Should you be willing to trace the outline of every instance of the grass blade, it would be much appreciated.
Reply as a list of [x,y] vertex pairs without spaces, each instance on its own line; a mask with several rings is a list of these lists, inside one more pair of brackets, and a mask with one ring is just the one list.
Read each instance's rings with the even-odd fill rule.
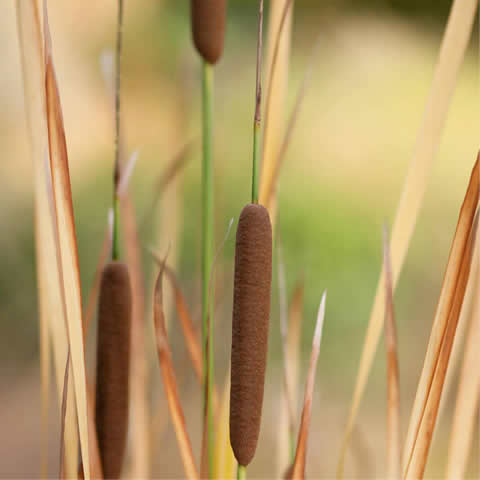
[[452,245],[440,296],[437,307],[425,360],[412,411],[404,452],[404,470],[406,478],[417,478],[423,475],[428,455],[431,439],[436,421],[440,399],[444,383],[452,346],[470,272],[473,244],[475,237],[476,224],[474,220],[478,204],[480,187],[479,166],[479,160],[477,159],[460,213],[456,232]]
[[174,292],[176,306],[183,332],[185,341],[197,378],[201,383],[203,379],[202,351],[199,338],[194,326],[185,298],[182,292],[173,270],[167,266],[165,266],[165,273],[170,282]]
[[[475,423],[475,418],[478,412],[480,396],[480,351],[478,347],[480,343],[480,298],[477,294],[475,300],[465,345],[463,365],[461,371],[451,434],[448,453],[447,478],[452,479],[464,478],[475,427],[478,428],[478,423]],[[472,272],[476,291],[478,292],[479,284],[479,254],[478,231],[474,257],[476,266]]]
[[[392,232],[391,243],[393,278],[394,289],[401,271],[422,202],[433,160],[440,141],[448,110],[455,87],[458,73],[463,60],[470,36],[477,6],[477,0],[454,0],[446,29],[444,34],[428,100],[398,207]],[[383,326],[384,284],[384,272],[381,273],[361,356],[354,393],[343,440],[337,473],[337,477],[343,477],[345,459],[348,445],[369,375]]]
[[292,469],[292,479],[305,479],[306,456],[308,440],[308,436],[313,398],[315,378],[319,354],[325,314],[326,290],[322,296],[317,317],[317,321],[315,329],[309,368],[305,390],[304,404],[302,414],[301,422],[298,437],[295,458]]
[[133,301],[132,310],[131,343],[131,371],[130,384],[131,434],[133,438],[132,443],[134,447],[133,455],[132,476],[144,478],[149,476],[150,462],[149,411],[148,409],[147,390],[148,376],[147,353],[145,347],[145,289],[141,258],[141,251],[133,202],[127,189],[120,199],[121,224],[126,247],[126,260],[130,274]]
[[82,325],[82,307],[78,258],[67,152],[59,93],[52,59],[51,44],[46,5],[44,10],[45,54],[45,84],[49,150],[54,202],[55,209],[59,250],[59,264],[63,286],[64,300],[68,330],[69,346],[71,352],[80,442],[86,480],[90,479],[90,468],[88,438],[87,404],[83,330]]
[[401,474],[400,419],[400,402],[399,379],[399,372],[397,352],[397,339],[394,309],[392,278],[391,263],[389,247],[388,232],[385,227],[384,236],[384,259],[385,281],[385,339],[387,355],[387,478],[394,479],[399,479]]
[[269,17],[267,66],[268,76],[268,84],[265,109],[265,117],[261,174],[260,180],[259,203],[267,207],[273,224],[275,223],[275,200],[273,196],[268,197],[273,179],[284,129],[284,113],[287,94],[292,21],[293,15],[293,0],[279,0],[271,4]]
[[167,337],[163,307],[162,281],[163,275],[163,267],[159,274],[155,285],[154,298],[154,321],[157,351],[171,417],[175,430],[186,477],[190,479],[199,479],[199,474],[194,459],[190,440],[186,428],[183,410],[180,401],[176,379],[173,368],[171,353]]
[[216,421],[217,425],[215,438],[214,459],[213,478],[218,479],[231,479],[235,478],[236,462],[230,443],[229,422],[230,398],[230,367],[226,374],[225,384],[220,403],[219,411]]
[[297,405],[298,401],[297,396],[298,382],[299,356],[303,307],[303,280],[300,280],[294,288],[290,308],[287,307],[285,269],[279,245],[278,252],[278,281],[279,287],[281,332],[283,353],[283,371],[284,391],[279,418],[277,448],[277,473],[282,476],[294,460],[296,439],[295,434]]
[[271,204],[275,199],[280,172],[294,132],[307,90],[310,84],[313,70],[319,49],[320,41],[317,41],[313,49],[300,87],[298,91],[293,109],[289,117],[284,137],[281,144],[273,170],[270,182],[265,185],[264,198],[267,205]]

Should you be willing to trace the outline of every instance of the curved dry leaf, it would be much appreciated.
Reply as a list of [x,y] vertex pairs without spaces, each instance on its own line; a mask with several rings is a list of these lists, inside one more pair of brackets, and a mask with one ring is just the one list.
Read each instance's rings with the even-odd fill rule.
[[291,29],[293,14],[293,0],[280,0],[272,2],[269,15],[267,72],[269,72],[265,109],[265,119],[263,137],[263,147],[259,194],[259,202],[268,208],[273,224],[275,220],[275,200],[271,196],[269,204],[265,195],[272,189],[268,186],[272,182],[284,128],[284,112],[287,93],[291,36]]
[[404,453],[404,472],[406,478],[418,478],[423,476],[432,437],[436,422],[439,404],[454,338],[469,276],[472,262],[472,255],[476,232],[477,224],[474,220],[478,205],[480,188],[479,159],[477,159],[459,216],[457,227],[453,241],[440,296],[438,303],[425,359],[411,415]]
[[[474,431],[479,426],[475,419],[478,412],[480,397],[480,348],[480,297],[476,295],[465,345],[463,364],[460,377],[448,453],[447,478],[452,480],[464,478]],[[479,245],[477,240],[475,258],[475,269],[472,273],[475,283],[475,289],[478,293],[479,283]]]
[[81,451],[84,463],[85,479],[90,479],[90,465],[89,454],[86,386],[86,379],[82,317],[82,308],[78,257],[72,200],[67,152],[60,100],[53,62],[47,12],[45,3],[44,13],[45,53],[45,87],[49,153],[57,231],[57,235],[59,251],[59,266],[63,289],[63,295],[68,331],[69,344],[71,352]]
[[393,296],[392,273],[387,229],[385,227],[384,236],[384,260],[385,282],[385,338],[387,357],[387,463],[387,478],[392,479],[399,479],[401,474],[401,453],[400,438],[401,434],[400,419],[400,401],[399,378],[399,372],[397,350],[397,340]]
[[157,278],[154,294],[154,321],[157,351],[171,418],[174,426],[186,477],[190,479],[199,479],[199,474],[194,459],[193,453],[189,436],[186,429],[185,419],[179,396],[176,378],[173,368],[170,348],[168,342],[163,309],[162,279],[163,275],[163,267]]
[[295,459],[292,468],[291,479],[305,479],[306,458],[308,438],[314,389],[315,377],[319,354],[325,314],[326,290],[322,296],[318,313],[316,325],[314,333],[312,349],[305,391],[304,403],[298,436]]
[[[394,289],[401,271],[422,202],[433,160],[440,141],[449,106],[456,84],[458,72],[462,63],[471,33],[477,7],[477,0],[454,0],[442,43],[430,93],[405,182],[395,218],[391,240],[393,283]],[[345,458],[349,442],[367,382],[383,327],[384,284],[384,272],[382,271],[378,284],[362,352],[351,406],[343,439],[337,473],[338,478],[343,477]]]

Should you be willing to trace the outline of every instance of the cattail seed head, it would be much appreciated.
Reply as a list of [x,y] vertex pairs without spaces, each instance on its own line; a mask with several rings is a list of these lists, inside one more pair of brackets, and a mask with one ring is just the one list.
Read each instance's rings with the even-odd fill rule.
[[191,0],[192,33],[195,46],[199,54],[210,64],[215,64],[219,59],[223,51],[224,44],[226,17],[226,0]]
[[96,397],[95,419],[98,442],[104,478],[120,478],[125,448],[128,424],[129,371],[130,355],[130,337],[132,302],[131,286],[127,266],[123,263],[114,261],[107,264],[102,273],[98,307],[97,362]]
[[240,465],[247,466],[254,456],[259,434],[262,409],[267,352],[270,306],[272,260],[272,229],[268,211],[262,205],[248,204],[242,210],[238,224],[236,240],[233,313],[231,365],[230,426],[230,440],[235,457]]

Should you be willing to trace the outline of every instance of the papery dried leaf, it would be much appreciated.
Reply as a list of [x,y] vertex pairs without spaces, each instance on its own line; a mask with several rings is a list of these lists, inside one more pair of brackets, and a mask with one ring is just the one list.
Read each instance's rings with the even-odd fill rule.
[[392,479],[399,479],[401,474],[400,420],[400,402],[399,379],[399,371],[397,353],[397,340],[394,308],[391,264],[389,246],[388,234],[385,228],[384,239],[384,259],[385,281],[385,338],[387,357],[387,469],[387,478]]
[[410,420],[404,454],[404,473],[407,478],[419,478],[423,475],[437,416],[440,399],[444,383],[452,346],[470,272],[472,261],[472,254],[477,225],[474,221],[478,204],[480,187],[479,166],[479,160],[477,159],[459,216],[458,222],[436,311],[421,377],[419,382]]
[[304,479],[305,475],[307,448],[308,442],[308,437],[313,399],[316,371],[320,349],[325,314],[326,292],[324,292],[320,303],[314,335],[309,367],[305,389],[305,394],[301,422],[298,436],[295,459],[293,464],[291,478],[294,479]]
[[69,345],[71,353],[80,442],[86,480],[90,478],[90,467],[88,437],[88,427],[85,366],[81,291],[75,228],[67,152],[60,100],[53,62],[47,12],[45,3],[44,19],[45,45],[44,49],[45,59],[45,83],[49,154],[57,230],[59,266],[60,276],[63,289],[63,298],[68,330]]
[[283,135],[285,119],[284,113],[287,93],[291,36],[291,29],[293,14],[293,0],[280,0],[272,3],[269,15],[268,42],[267,69],[269,73],[265,109],[265,117],[262,162],[259,193],[259,203],[266,206],[269,211],[273,226],[275,222],[275,199],[271,196],[268,204],[266,195],[272,190],[269,186],[273,180],[274,172]]
[[[394,289],[401,271],[422,203],[434,157],[440,141],[448,110],[455,87],[458,73],[463,60],[470,36],[477,6],[477,0],[454,0],[446,30],[443,39],[430,93],[421,125],[398,207],[392,232],[391,243],[393,278]],[[348,445],[371,369],[383,326],[383,308],[385,299],[383,286],[385,273],[382,271],[378,284],[362,352],[351,406],[343,439],[337,473],[337,477],[343,477],[345,459]]]
[[[463,362],[457,396],[452,429],[448,451],[447,478],[452,480],[464,478],[475,429],[478,429],[478,424],[475,420],[478,412],[480,397],[480,348],[480,297],[476,295],[465,345]],[[475,260],[475,267],[472,271],[471,275],[474,280],[474,290],[478,293],[480,269],[478,233],[474,256]]]
[[163,267],[158,276],[155,287],[154,296],[154,324],[155,328],[157,352],[164,385],[168,402],[170,415],[174,426],[186,477],[190,479],[199,479],[199,474],[194,459],[193,453],[189,436],[187,432],[183,410],[181,404],[175,375],[171,357],[171,351],[168,342],[163,309],[162,279],[163,273]]

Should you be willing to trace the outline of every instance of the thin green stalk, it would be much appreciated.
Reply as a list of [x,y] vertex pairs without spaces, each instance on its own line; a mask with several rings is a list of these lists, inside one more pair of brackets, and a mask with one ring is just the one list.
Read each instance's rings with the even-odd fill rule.
[[113,220],[112,243],[112,260],[119,260],[119,200],[118,196],[115,191],[113,202]]
[[290,463],[294,464],[293,463],[295,459],[296,453],[296,437],[294,432],[290,432],[289,437],[289,447],[290,459]]
[[241,465],[238,465],[237,472],[237,480],[246,480],[247,477],[246,472],[246,467]]
[[202,334],[204,377],[204,394],[207,389],[204,396],[207,424],[207,446],[209,469],[211,473],[213,466],[214,432],[212,402],[212,396],[214,376],[214,360],[213,355],[214,351],[213,334],[213,320],[209,314],[208,308],[209,302],[209,285],[213,254],[213,232],[214,228],[213,217],[213,125],[213,67],[203,60],[202,82],[203,112],[203,150],[202,173],[202,305]]
[[260,147],[261,146],[260,135],[261,129],[260,124],[260,120],[255,120],[254,124],[253,145],[253,156],[252,179],[252,203],[258,203],[259,191],[259,169]]
[[261,75],[262,53],[263,25],[263,0],[260,0],[259,9],[258,39],[257,46],[256,82],[255,105],[253,140],[253,154],[252,177],[252,203],[258,203],[259,177],[259,169],[261,125]]
[[123,24],[123,0],[118,0],[118,16],[116,42],[116,63],[115,86],[115,154],[114,161],[113,184],[113,218],[112,245],[112,260],[119,260],[119,200],[117,190],[120,177],[120,97],[121,75],[122,34]]

